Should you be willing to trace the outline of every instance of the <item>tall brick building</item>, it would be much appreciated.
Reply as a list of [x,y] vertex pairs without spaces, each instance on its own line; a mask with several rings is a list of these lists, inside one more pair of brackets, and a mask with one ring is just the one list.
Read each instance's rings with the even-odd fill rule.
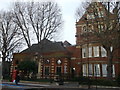
[[[107,77],[107,72],[108,58],[107,53],[105,49],[101,43],[99,42],[98,38],[95,37],[94,34],[93,30],[96,30],[96,32],[100,30],[105,30],[106,26],[103,22],[105,21],[102,21],[106,16],[108,12],[106,8],[105,10],[104,4],[103,6],[102,3],[96,2],[98,3],[92,3],[92,4],[96,4],[95,10],[96,9],[98,10],[97,14],[99,14],[95,16],[95,12],[92,12],[92,9],[95,7],[91,8],[91,4],[89,6],[86,10],[86,11],[82,17],[82,19],[81,17],[77,23],[76,21],[76,53],[71,60],[74,64],[75,71],[77,74],[75,75],[79,75],[80,73],[84,76],[94,77],[98,77],[102,78]],[[119,67],[120,65],[120,49],[117,49],[114,53],[114,57],[112,63],[113,63],[112,68],[112,75],[113,77],[117,77],[120,73]],[[114,22],[114,13],[110,13],[109,11],[109,16],[111,20],[110,22]],[[111,45],[111,50],[112,52],[113,48]],[[99,22],[101,24],[97,25],[99,24],[95,24]],[[110,39],[112,40],[112,37],[107,38]],[[107,40],[106,38],[106,42],[107,42]]]

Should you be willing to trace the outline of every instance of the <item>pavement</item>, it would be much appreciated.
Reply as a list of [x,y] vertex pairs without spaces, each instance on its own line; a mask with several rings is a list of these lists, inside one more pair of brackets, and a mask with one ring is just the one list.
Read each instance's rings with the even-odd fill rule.
[[2,82],[1,87],[2,85],[2,90],[120,90],[120,87],[105,86],[99,86],[93,85],[89,88],[91,89],[88,89],[88,85],[80,85],[76,82],[64,82],[64,84],[62,85],[58,85],[58,83],[53,82],[55,83],[50,83],[46,82],[48,83],[39,82],[35,82],[21,81],[17,86],[15,83],[11,82],[4,82],[6,81]]

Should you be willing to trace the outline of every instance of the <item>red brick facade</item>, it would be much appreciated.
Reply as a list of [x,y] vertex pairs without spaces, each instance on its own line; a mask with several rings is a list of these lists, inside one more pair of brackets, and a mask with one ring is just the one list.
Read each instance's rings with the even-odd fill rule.
[[[77,48],[73,47],[74,49],[74,53],[71,59],[72,64],[75,69],[75,71],[77,76],[81,73],[83,76],[96,77],[102,78],[107,77],[107,65],[108,61],[107,54],[106,50],[103,48],[101,44],[96,41],[99,39],[92,35],[92,30],[96,30],[97,32],[96,28],[97,30],[97,25],[95,24],[91,24],[93,23],[95,19],[88,18],[87,15],[90,14],[91,10],[92,9],[88,8],[84,15],[82,17],[77,23],[76,21],[76,47]],[[120,75],[120,70],[118,69],[120,65],[120,49],[118,49],[114,52],[113,65],[113,77],[118,77],[116,76]],[[104,10],[106,10],[102,8],[106,8],[100,3],[96,3],[99,5],[100,11]],[[97,18],[97,20],[103,20],[105,13],[103,13],[103,17]],[[114,15],[110,13],[110,17],[112,21],[114,17]],[[84,30],[84,25],[85,27],[87,31]],[[90,30],[91,28],[91,32]],[[112,50],[112,47],[111,48]]]
[[[20,62],[27,59],[36,61],[38,64],[38,73],[37,77],[40,78],[55,78],[59,76],[60,75],[65,78],[67,78],[65,79],[69,78],[70,74],[70,58],[71,60],[70,55],[71,55],[69,51],[66,49],[62,43],[60,45],[56,45],[59,43],[57,42],[53,42],[46,40],[44,40],[48,42],[46,43],[51,42],[48,44],[53,43],[52,47],[53,45],[54,47],[53,46],[53,50],[52,49],[50,53],[50,51],[48,52],[44,52],[45,48],[47,51],[46,47],[42,49],[44,50],[43,51],[42,53],[40,52],[31,52],[33,51],[27,52],[30,51],[26,49],[26,50],[20,53],[16,53],[12,56],[14,56],[13,59],[13,64],[11,70],[12,72],[15,68],[16,67],[17,67],[19,63]],[[39,68],[39,63],[41,63],[40,66]],[[59,48],[61,49],[57,50]],[[55,50],[54,48],[56,48]],[[41,56],[42,54],[42,58]],[[62,49],[64,50],[61,50]]]
[[[55,78],[57,75],[57,73],[62,73],[60,74],[64,75],[64,78],[79,77],[80,75],[84,76],[88,76],[94,78],[96,77],[101,78],[106,78],[107,76],[107,65],[108,61],[107,54],[105,50],[101,45],[100,43],[96,43],[97,38],[91,35],[93,34],[89,34],[89,37],[84,37],[83,32],[84,27],[87,24],[91,26],[89,27],[93,29],[90,24],[88,24],[85,19],[87,16],[86,12],[78,22],[76,22],[76,44],[75,46],[71,46],[67,41],[64,43],[68,43],[66,45],[62,45],[62,46],[65,50],[64,51],[60,51],[60,49],[57,51],[52,52],[50,51],[42,53],[43,56],[41,63],[41,68],[40,72],[41,72],[39,76],[41,76],[41,78]],[[114,52],[113,65],[113,77],[118,77],[116,76],[120,75],[120,49],[118,49]],[[19,62],[25,58],[27,57],[35,59],[35,51],[33,54],[33,52],[31,53],[22,53],[14,54],[13,63],[14,68],[17,65],[16,62],[18,63]],[[38,57],[41,54],[41,53],[38,53]],[[44,63],[47,61],[49,63]],[[112,17],[113,17],[112,13],[111,16]],[[102,8],[99,9],[102,10]],[[101,3],[100,6],[101,8]],[[48,42],[50,42],[49,40]],[[44,50],[46,50],[45,48]],[[112,50],[112,47],[111,48]],[[47,70],[49,71],[46,71]]]

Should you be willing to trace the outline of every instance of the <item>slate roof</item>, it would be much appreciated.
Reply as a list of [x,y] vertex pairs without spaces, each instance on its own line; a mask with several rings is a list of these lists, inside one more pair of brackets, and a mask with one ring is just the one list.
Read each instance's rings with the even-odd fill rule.
[[64,41],[63,45],[65,46],[63,47],[68,47],[72,45],[67,41]]
[[64,46],[62,42],[53,42],[46,39],[43,39],[40,43],[36,44],[34,44],[29,48],[26,49],[21,52],[22,53],[37,53],[35,52],[42,53],[55,52],[63,51],[67,51],[67,50]]

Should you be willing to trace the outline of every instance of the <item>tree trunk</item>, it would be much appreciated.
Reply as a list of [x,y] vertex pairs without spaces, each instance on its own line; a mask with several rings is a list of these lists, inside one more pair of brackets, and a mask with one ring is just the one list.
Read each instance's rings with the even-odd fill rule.
[[2,59],[2,74],[3,80],[6,76],[6,75],[10,74],[8,72],[8,66],[6,65],[8,65],[6,61],[6,53],[2,52],[2,56],[3,54]]
[[5,74],[5,56],[3,54],[2,61],[2,74],[4,80]]
[[112,80],[113,68],[112,69],[113,64],[112,63],[113,55],[110,49],[109,51],[108,49],[107,54],[108,52],[108,57],[107,70],[107,76],[108,80]]

